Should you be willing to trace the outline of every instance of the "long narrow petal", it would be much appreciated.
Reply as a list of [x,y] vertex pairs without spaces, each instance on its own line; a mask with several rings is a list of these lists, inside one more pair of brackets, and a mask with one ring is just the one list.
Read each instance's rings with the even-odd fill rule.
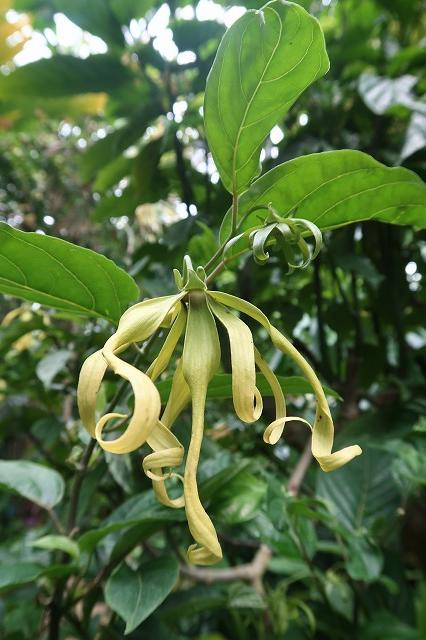
[[133,414],[124,433],[115,440],[103,440],[102,435],[103,428],[112,417],[117,417],[117,414],[107,414],[96,424],[95,435],[102,448],[113,453],[126,453],[134,450],[141,446],[148,438],[158,421],[161,408],[160,396],[155,386],[148,376],[128,363],[109,353],[106,357],[109,365],[116,374],[129,381],[133,389],[135,400]]
[[154,381],[158,378],[168,365],[170,361],[171,357],[182,334],[186,324],[186,319],[187,315],[186,310],[183,304],[179,302],[178,313],[168,334],[157,357],[146,372],[147,375]]
[[222,305],[210,299],[209,304],[212,311],[224,326],[228,332],[231,353],[233,402],[236,413],[241,420],[249,423],[258,420],[262,412],[263,406],[262,398],[256,386],[256,375],[253,339],[249,327],[239,318]]
[[199,497],[197,483],[197,471],[204,429],[204,414],[206,394],[209,381],[217,370],[220,362],[220,346],[216,325],[203,292],[190,292],[189,311],[182,362],[183,374],[191,392],[192,400],[192,434],[187,456],[184,479],[184,485],[185,507],[190,531],[196,542],[188,548],[188,558],[190,562],[201,564],[211,564],[217,561],[222,557],[222,553],[215,529],[212,522],[204,509]]
[[177,363],[168,400],[161,418],[161,422],[170,429],[184,409],[189,403],[191,399],[191,393],[183,374],[182,359],[180,359]]
[[83,364],[80,373],[77,391],[77,402],[80,416],[84,426],[91,436],[95,438],[96,416],[96,397],[108,365],[102,354],[102,350],[99,350],[89,356]]
[[265,315],[256,307],[250,303],[227,293],[219,292],[209,292],[208,295],[215,300],[244,313],[256,320],[268,331],[275,346],[294,360],[310,383],[316,396],[317,406],[315,422],[312,428],[312,453],[324,471],[331,471],[340,467],[362,453],[361,448],[357,445],[350,446],[336,452],[332,453],[334,434],[334,427],[328,403],[320,382],[313,369],[287,338],[271,325]]
[[281,437],[284,427],[286,419],[286,406],[284,394],[277,378],[272,370],[255,347],[255,360],[256,364],[268,383],[273,393],[275,403],[276,419],[265,429],[263,440],[269,444],[275,444]]

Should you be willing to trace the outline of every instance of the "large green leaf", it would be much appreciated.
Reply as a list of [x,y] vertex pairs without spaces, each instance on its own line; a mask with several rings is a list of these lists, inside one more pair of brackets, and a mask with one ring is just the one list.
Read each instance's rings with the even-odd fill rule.
[[399,489],[392,475],[392,456],[382,450],[367,447],[357,459],[330,474],[318,473],[317,496],[325,500],[329,507],[340,523],[350,531],[358,531],[385,523],[387,527],[391,527],[397,516],[397,510],[400,503]]
[[104,318],[113,322],[117,321],[128,304],[137,298],[139,293],[138,287],[132,278],[110,260],[95,252],[72,244],[63,240],[35,233],[27,233],[16,230],[4,223],[0,223],[0,292],[8,294],[77,314]]
[[83,59],[68,55],[56,55],[49,59],[43,59],[18,68],[8,75],[0,75],[0,94],[13,100],[21,98],[37,97],[41,95],[48,97],[58,97],[84,93],[103,92],[114,90],[130,80],[130,72],[116,58],[108,54],[99,54]]
[[33,502],[43,508],[50,509],[60,502],[64,493],[64,481],[58,472],[42,465],[24,460],[0,460],[0,488],[19,495]]
[[[208,399],[225,399],[232,398],[232,374],[216,374],[209,384],[207,395]],[[302,395],[308,393],[312,393],[312,388],[307,380],[300,376],[277,376],[279,382],[284,392],[291,395]],[[167,401],[170,391],[172,383],[172,377],[171,377],[156,383],[163,403]],[[257,386],[262,396],[269,397],[273,395],[270,387],[263,374],[257,374],[256,379]],[[329,387],[324,386],[325,391],[330,397],[341,398],[338,394]]]
[[107,604],[126,621],[125,635],[131,632],[143,622],[165,599],[175,585],[179,574],[179,566],[177,561],[173,556],[155,559],[142,566],[139,572],[133,571],[123,562],[107,582],[105,588],[105,596]]
[[[367,220],[376,220],[397,224],[409,224],[426,228],[426,188],[418,175],[402,167],[389,168],[364,153],[353,150],[337,150],[304,156],[279,165],[254,182],[239,200],[240,215],[247,213],[252,207],[269,203],[284,216],[291,214],[312,221],[322,230]],[[241,227],[241,231],[260,224],[260,220],[267,215],[265,211],[258,210],[248,215]],[[231,215],[228,211],[221,228],[221,240],[227,239],[231,226]]]
[[259,160],[262,143],[274,125],[283,118],[297,98],[313,81],[326,73],[329,67],[323,34],[317,21],[298,5],[282,0],[273,0],[257,11],[249,11],[233,24],[223,38],[207,81],[205,100],[205,126],[210,149],[225,187],[231,192],[241,193],[260,172]]

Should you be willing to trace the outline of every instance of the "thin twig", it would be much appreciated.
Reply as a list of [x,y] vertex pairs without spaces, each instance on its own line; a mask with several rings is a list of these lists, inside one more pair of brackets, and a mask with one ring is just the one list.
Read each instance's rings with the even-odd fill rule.
[[220,582],[246,581],[252,584],[259,593],[263,593],[262,578],[267,569],[270,560],[272,556],[272,552],[266,545],[262,544],[259,548],[251,562],[234,567],[222,569],[201,568],[186,564],[182,564],[180,568],[182,574],[198,582],[209,584]]
[[309,438],[306,444],[302,453],[289,479],[288,484],[288,490],[291,495],[297,496],[299,492],[305,476],[313,459],[311,451],[311,443]]

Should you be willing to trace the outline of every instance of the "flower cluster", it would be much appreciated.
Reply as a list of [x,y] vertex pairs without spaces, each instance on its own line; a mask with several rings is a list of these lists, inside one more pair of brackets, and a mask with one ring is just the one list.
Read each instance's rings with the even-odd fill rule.
[[[258,420],[262,412],[262,398],[256,386],[256,366],[265,377],[272,390],[275,401],[276,418],[264,431],[264,441],[273,445],[280,439],[287,421],[296,419],[286,415],[286,404],[282,389],[274,373],[254,345],[251,330],[235,312],[242,313],[257,321],[268,333],[275,347],[293,359],[310,383],[316,398],[316,414],[313,426],[303,420],[312,430],[312,453],[324,471],[333,471],[362,452],[356,444],[332,453],[334,429],[330,410],[322,387],[313,369],[289,341],[274,327],[260,310],[250,303],[227,293],[207,290],[203,268],[193,269],[190,259],[185,257],[183,273],[174,272],[180,293],[144,301],[133,306],[124,313],[115,332],[107,341],[103,348],[87,358],[81,370],[78,389],[78,401],[81,418],[87,430],[105,450],[116,453],[131,452],[146,443],[153,450],[143,459],[143,469],[152,480],[155,493],[162,504],[175,508],[185,508],[189,529],[195,541],[188,549],[188,560],[196,564],[213,564],[223,556],[215,529],[199,498],[197,483],[197,471],[203,435],[205,406],[208,384],[219,368],[221,356],[217,322],[223,325],[228,335],[231,355],[233,404],[239,420],[249,423]],[[104,428],[110,420],[128,418],[123,414],[109,413],[96,420],[96,397],[107,368],[131,383],[134,395],[134,408],[125,430],[114,440],[104,439]],[[157,356],[145,374],[118,356],[133,344],[145,341],[161,328],[169,331]],[[185,450],[170,429],[189,401],[192,405],[192,431],[182,476],[169,470],[183,464]],[[182,334],[184,341],[182,357],[177,360],[169,397],[163,412],[155,381],[167,368]],[[182,496],[170,498],[165,481],[172,476],[180,478],[183,485]]]

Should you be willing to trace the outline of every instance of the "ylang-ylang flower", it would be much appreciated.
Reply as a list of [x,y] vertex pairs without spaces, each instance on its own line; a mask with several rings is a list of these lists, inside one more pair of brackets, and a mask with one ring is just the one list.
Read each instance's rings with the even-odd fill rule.
[[[296,419],[286,415],[286,404],[282,389],[274,373],[254,345],[251,331],[238,314],[245,314],[259,323],[268,333],[275,347],[293,359],[310,383],[316,398],[316,415],[312,426],[304,420],[312,429],[312,453],[324,471],[337,469],[362,452],[356,444],[332,453],[334,429],[330,410],[322,387],[313,369],[284,335],[274,327],[260,310],[248,302],[227,293],[207,290],[203,269],[193,270],[190,259],[186,256],[182,275],[175,271],[179,294],[142,301],[124,312],[115,333],[108,340],[103,348],[87,358],[81,370],[78,389],[78,401],[81,418],[86,428],[105,450],[115,453],[128,453],[147,443],[152,451],[143,460],[143,470],[152,479],[154,490],[160,502],[171,507],[185,509],[190,531],[195,542],[188,549],[188,561],[198,564],[212,564],[221,559],[222,554],[216,531],[200,500],[197,485],[197,470],[203,436],[206,396],[209,383],[220,367],[221,355],[217,324],[222,324],[228,335],[231,355],[233,404],[240,421],[249,423],[257,421],[262,414],[262,398],[256,386],[256,368],[264,375],[270,386],[275,400],[276,419],[264,431],[264,441],[273,445],[280,439],[287,421]],[[96,420],[96,397],[107,368],[131,384],[134,395],[134,409],[125,429],[115,440],[104,439],[103,430],[110,420],[127,418],[123,414],[109,413]],[[158,355],[145,373],[120,358],[121,354],[133,344],[143,342],[161,328],[168,331]],[[177,359],[168,401],[163,411],[155,381],[169,365],[178,342],[184,336],[183,355]],[[190,401],[192,408],[192,423],[190,443],[186,455],[181,444],[172,431],[173,424]],[[165,481],[172,476],[180,478],[184,489],[180,497],[170,498]],[[185,462],[183,476],[171,471]]]

